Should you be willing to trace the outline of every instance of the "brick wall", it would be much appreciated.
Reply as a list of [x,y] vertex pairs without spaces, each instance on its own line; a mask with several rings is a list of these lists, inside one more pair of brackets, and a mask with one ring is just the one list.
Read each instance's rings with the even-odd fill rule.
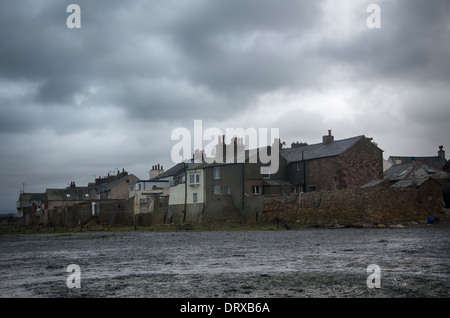
[[[264,211],[260,219],[261,222],[275,222],[279,219],[286,223],[305,225],[330,226],[337,225],[354,226],[403,223],[413,221],[420,222],[431,216],[439,216],[443,211],[443,202],[442,189],[434,180],[429,180],[419,188],[391,188],[384,186],[365,188],[359,188],[331,191],[303,193],[297,196],[293,194],[286,198],[282,195],[270,195],[264,197]],[[289,199],[294,201],[288,204]]]

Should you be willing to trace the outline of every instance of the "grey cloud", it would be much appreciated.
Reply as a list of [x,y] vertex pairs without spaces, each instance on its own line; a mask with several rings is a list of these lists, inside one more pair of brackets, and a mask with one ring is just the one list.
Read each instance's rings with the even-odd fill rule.
[[[448,74],[450,70],[450,58],[448,54],[450,47],[448,21],[450,17],[450,4],[446,1],[437,1],[432,3],[419,0],[411,1],[386,1],[381,3],[381,18],[382,24],[380,29],[368,29],[347,41],[330,40],[322,41],[321,45],[317,47],[317,54],[333,59],[333,63],[341,63],[347,65],[354,73],[355,78],[369,80],[398,80],[423,82],[433,80],[448,80]],[[369,15],[365,13],[360,15],[365,18]],[[361,23],[365,23],[365,19],[361,19]],[[360,6],[365,9],[364,4]]]
[[[449,135],[444,121],[448,116],[448,99],[444,87],[448,87],[450,70],[449,3],[444,0],[379,1],[382,11],[382,29],[351,33],[347,39],[325,35],[327,31],[322,10],[324,2],[287,0],[282,2],[254,0],[240,1],[166,1],[4,0],[0,13],[0,30],[2,37],[0,48],[0,90],[0,140],[2,149],[12,149],[2,155],[2,175],[9,175],[1,189],[33,179],[38,192],[47,183],[69,182],[68,177],[83,174],[103,174],[105,169],[134,167],[139,170],[170,157],[170,131],[178,126],[189,127],[194,119],[203,119],[206,125],[225,123],[239,127],[280,127],[284,140],[317,142],[328,129],[333,129],[337,138],[366,133],[378,137],[381,148],[399,150],[400,140],[408,137],[408,123],[416,130],[414,136],[426,135],[430,144],[440,135]],[[305,92],[312,96],[325,95],[336,87],[354,89],[355,97],[348,100],[348,109],[354,109],[354,122],[346,118],[326,121],[318,112],[305,112],[300,105],[280,118],[272,116],[284,107],[282,102],[261,108],[268,114],[250,116],[261,104],[261,96],[282,92],[295,96]],[[66,6],[75,1],[82,9],[82,29],[74,30],[66,28]],[[359,23],[364,26],[370,0],[350,2],[360,14]],[[6,203],[19,189],[11,189]],[[29,149],[39,154],[29,157]],[[360,25],[352,26],[359,31]]]
[[[310,1],[305,2],[293,1],[286,3],[265,2],[263,6],[257,1],[228,1],[219,4],[207,3],[202,9],[192,12],[175,26],[174,35],[181,52],[187,56],[190,62],[189,71],[194,81],[207,84],[216,91],[233,93],[248,90],[252,93],[288,84],[290,80],[302,74],[296,68],[299,64],[308,65],[300,62],[303,56],[287,56],[283,54],[284,47],[283,42],[298,39],[317,23],[320,12],[319,3]],[[256,36],[270,34],[281,36],[282,40],[274,43],[274,47],[262,47],[254,44],[247,51],[233,52],[228,51],[222,47],[227,36],[244,42],[246,37]],[[271,37],[260,40],[266,43]]]

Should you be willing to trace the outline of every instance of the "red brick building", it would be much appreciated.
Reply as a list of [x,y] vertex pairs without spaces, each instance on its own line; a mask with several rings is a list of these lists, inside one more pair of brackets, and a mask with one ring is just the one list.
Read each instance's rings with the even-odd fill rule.
[[287,160],[287,177],[290,183],[300,187],[304,192],[314,191],[339,190],[363,185],[370,181],[383,178],[383,151],[370,139],[363,135],[335,141],[330,129],[329,134],[323,137],[322,143],[308,145],[305,143],[293,143],[290,148],[281,150],[281,155]]

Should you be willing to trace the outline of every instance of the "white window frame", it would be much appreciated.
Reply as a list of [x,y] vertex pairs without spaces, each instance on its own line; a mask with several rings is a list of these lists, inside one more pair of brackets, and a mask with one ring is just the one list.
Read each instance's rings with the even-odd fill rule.
[[218,186],[214,186],[213,189],[214,196],[215,195],[221,195],[221,187],[219,184]]
[[192,185],[200,185],[200,173],[190,173],[189,176],[189,184]]
[[194,203],[198,202],[198,193],[193,193],[193,201]]
[[261,186],[259,185],[252,185],[252,194],[255,195],[260,195],[261,193]]

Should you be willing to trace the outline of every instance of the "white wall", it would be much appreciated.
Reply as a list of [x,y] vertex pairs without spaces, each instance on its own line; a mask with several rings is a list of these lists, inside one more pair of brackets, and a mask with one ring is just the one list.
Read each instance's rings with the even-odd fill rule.
[[[187,187],[187,193],[186,202],[187,204],[200,203],[204,203],[204,179],[203,170],[196,170],[195,173],[200,173],[200,184],[196,185],[190,185],[189,180],[189,174],[195,171],[188,171],[187,182],[188,182]],[[185,204],[185,192],[186,184],[183,183],[170,188],[169,205]],[[197,202],[193,202],[193,194],[197,192]]]

